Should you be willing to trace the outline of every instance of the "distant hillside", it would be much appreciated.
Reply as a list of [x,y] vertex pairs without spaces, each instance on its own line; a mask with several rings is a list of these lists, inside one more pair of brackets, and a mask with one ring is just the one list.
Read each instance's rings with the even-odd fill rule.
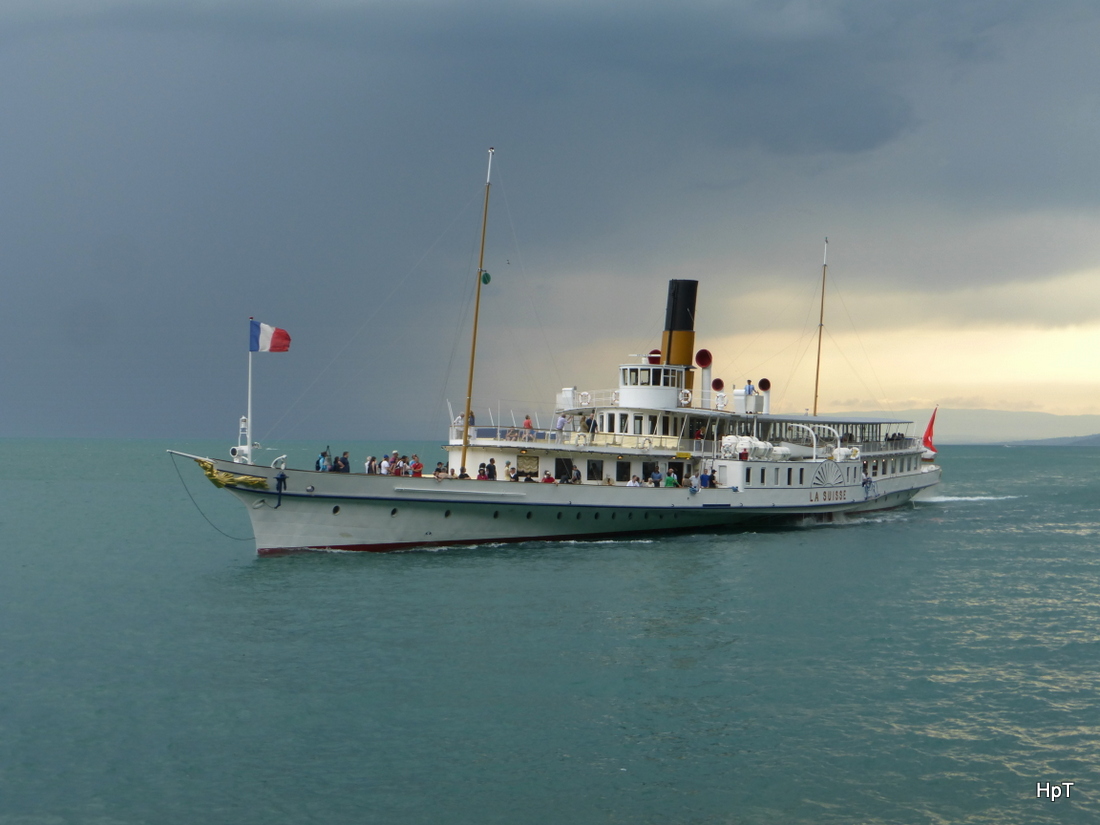
[[1100,447],[1100,433],[1082,437],[1065,437],[1011,442],[1007,442],[1012,446],[1054,446],[1077,447]]
[[[935,438],[936,444],[970,444],[1003,443],[1079,446],[1100,446],[1100,415],[1057,415],[1039,412],[971,409],[950,409],[941,407],[937,415]],[[910,420],[914,422],[911,433],[921,434],[932,413],[931,409],[834,413],[840,415],[883,417]],[[833,415],[831,411],[824,411],[822,415]]]

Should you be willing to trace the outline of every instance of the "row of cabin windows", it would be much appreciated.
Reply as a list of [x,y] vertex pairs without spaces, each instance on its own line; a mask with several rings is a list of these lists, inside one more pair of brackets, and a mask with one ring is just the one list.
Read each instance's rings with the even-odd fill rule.
[[[891,474],[911,472],[916,469],[919,463],[919,457],[915,455],[908,455],[899,457],[885,458],[870,462],[869,472],[872,478]],[[867,462],[864,462],[865,471],[867,471]]]
[[[914,455],[864,462],[863,467],[864,472],[869,472],[872,478],[893,474],[909,472],[916,469],[918,462],[918,457]],[[786,486],[792,486],[794,482],[794,467],[782,468],[773,466],[771,485],[780,487],[785,480]],[[853,484],[861,481],[857,468],[849,465],[844,467],[846,484]],[[758,484],[767,486],[768,482],[768,468],[758,468]],[[748,466],[745,470],[745,485],[753,484],[754,469]],[[803,486],[805,482],[805,468],[799,467],[797,485]]]
[[[794,485],[794,467],[789,467],[783,468],[777,467],[773,467],[773,485],[778,487],[781,483],[781,479],[785,477],[785,482],[788,487]],[[745,468],[745,484],[750,486],[753,482],[754,469],[750,467]],[[759,485],[766,485],[768,468],[759,468]],[[797,484],[802,487],[805,483],[805,468],[801,466],[798,470],[798,479]]]
[[622,369],[621,382],[623,386],[656,386],[671,387],[679,389],[683,388],[684,374],[683,370],[664,368],[631,367]]
[[[723,422],[717,433],[714,422],[701,418],[690,418],[687,431],[693,433],[703,429],[706,439],[717,439],[724,435],[751,436],[775,442],[810,443],[806,432],[784,422],[759,422],[740,420]],[[680,432],[684,421],[683,417],[608,412],[599,414],[599,425],[602,432],[641,435],[671,435]],[[848,444],[872,443],[880,440],[879,424],[845,426],[841,443]],[[832,442],[831,434],[821,433],[821,441]]]
[[602,432],[641,435],[671,435],[670,416],[647,415],[623,413],[604,413],[599,416],[599,425]]

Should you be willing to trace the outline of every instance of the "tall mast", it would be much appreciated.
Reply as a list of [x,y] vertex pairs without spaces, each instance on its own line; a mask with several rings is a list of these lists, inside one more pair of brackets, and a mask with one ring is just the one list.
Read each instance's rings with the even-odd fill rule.
[[491,164],[495,148],[490,147],[488,151],[488,166],[484,202],[482,227],[476,289],[469,371],[464,413],[462,420],[462,447],[460,467],[465,468],[469,437],[469,423],[471,411],[472,391],[473,386],[481,288],[482,284],[485,245],[490,188]]
[[813,415],[817,417],[818,411],[819,383],[820,375],[822,340],[824,309],[826,276],[827,266],[827,237],[825,240],[825,250],[823,260],[821,301],[820,306],[818,337],[816,369],[815,370],[815,387],[814,392]]

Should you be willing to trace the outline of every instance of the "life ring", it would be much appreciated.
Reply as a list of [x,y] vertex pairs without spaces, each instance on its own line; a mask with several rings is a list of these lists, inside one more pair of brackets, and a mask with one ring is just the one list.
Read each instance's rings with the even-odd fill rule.
[[724,409],[727,405],[728,401],[726,393],[722,392],[718,392],[715,397],[716,409]]
[[613,405],[618,405],[620,396],[619,390],[614,390],[611,395],[611,401]]
[[686,389],[682,389],[679,393],[679,400],[681,404],[686,405],[690,404],[692,398],[692,394],[690,390]]
[[575,441],[576,446],[582,447],[586,446],[588,442],[588,438],[585,434],[581,433],[576,436]]
[[586,406],[590,404],[591,398],[590,393],[586,391],[582,391],[579,395],[579,399],[582,406]]
[[641,443],[641,448],[647,451],[651,449],[653,445],[653,441],[649,438],[645,438]]

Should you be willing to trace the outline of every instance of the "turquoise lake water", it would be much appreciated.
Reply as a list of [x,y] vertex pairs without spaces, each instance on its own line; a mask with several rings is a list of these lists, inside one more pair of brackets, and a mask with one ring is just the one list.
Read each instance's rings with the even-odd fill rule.
[[[235,499],[211,486],[191,462],[179,461],[186,490],[165,448],[224,455],[226,443],[0,440],[0,651],[0,824],[75,823],[1100,823],[1100,452],[1052,448],[944,447],[945,480],[930,502],[842,525],[582,543],[538,543],[377,555],[326,553],[256,558],[252,543],[222,536],[196,509],[230,536],[250,537],[247,515]],[[394,447],[439,461],[437,444],[332,444],[358,455]],[[1068,799],[1036,798],[1036,783],[1074,782]],[[294,445],[292,464],[310,463],[321,445]]]

